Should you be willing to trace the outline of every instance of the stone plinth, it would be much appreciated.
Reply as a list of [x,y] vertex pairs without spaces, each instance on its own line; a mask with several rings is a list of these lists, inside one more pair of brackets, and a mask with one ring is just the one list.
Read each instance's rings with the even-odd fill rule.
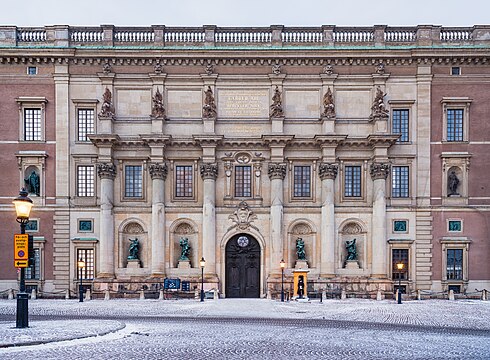
[[127,268],[130,269],[139,269],[141,267],[140,264],[140,260],[136,259],[128,259]]
[[359,265],[357,260],[347,260],[346,263],[345,269],[351,270],[356,269],[360,269]]
[[309,269],[308,264],[306,260],[297,260],[295,265],[295,269]]
[[190,269],[191,267],[190,260],[179,260],[178,263],[178,269]]

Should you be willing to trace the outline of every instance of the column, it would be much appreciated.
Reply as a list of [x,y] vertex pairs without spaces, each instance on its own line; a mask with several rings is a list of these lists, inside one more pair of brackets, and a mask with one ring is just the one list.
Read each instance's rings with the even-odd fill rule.
[[112,163],[99,163],[97,166],[98,174],[101,180],[100,213],[100,242],[99,246],[100,256],[100,263],[98,277],[114,277],[114,217],[112,209],[113,209],[114,193],[114,179],[116,175],[116,166]]
[[151,271],[152,277],[163,277],[165,273],[165,247],[166,223],[164,199],[165,197],[165,182],[168,171],[167,164],[153,163],[149,165],[149,170],[152,181],[152,209],[151,254]]
[[271,247],[270,256],[270,266],[271,272],[277,271],[278,272],[280,268],[280,262],[283,257],[283,236],[282,232],[283,224],[283,183],[286,173],[286,164],[276,163],[270,163],[268,166],[268,173],[271,183],[271,197],[270,220]]
[[321,163],[319,167],[319,174],[322,186],[321,229],[321,258],[320,275],[335,276],[335,221],[334,198],[334,183],[338,170],[338,164]]
[[216,163],[205,163],[200,166],[200,173],[203,180],[203,208],[202,231],[202,253],[205,260],[206,261],[205,272],[209,274],[216,274],[216,221],[215,206],[216,190],[215,185],[218,172],[218,167]]
[[386,264],[387,258],[386,252],[387,246],[386,231],[387,227],[386,214],[386,200],[385,196],[386,180],[390,170],[390,165],[387,163],[372,163],[370,169],[370,173],[373,180],[373,204],[372,227],[372,276],[377,277],[386,278],[387,274]]

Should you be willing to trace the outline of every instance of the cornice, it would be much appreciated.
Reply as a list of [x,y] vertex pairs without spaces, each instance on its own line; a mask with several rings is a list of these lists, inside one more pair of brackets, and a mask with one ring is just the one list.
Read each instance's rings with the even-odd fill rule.
[[272,147],[284,147],[290,143],[294,138],[296,136],[292,135],[263,135],[262,138],[263,142],[268,145]]

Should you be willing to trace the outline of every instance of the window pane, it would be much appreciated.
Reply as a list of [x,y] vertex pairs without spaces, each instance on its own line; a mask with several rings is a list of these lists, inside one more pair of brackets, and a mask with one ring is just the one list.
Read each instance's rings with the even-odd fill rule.
[[409,197],[409,166],[392,166],[392,197],[399,198],[404,198]]
[[32,280],[40,280],[40,249],[36,248],[34,250],[34,264],[30,264],[30,266],[26,268],[25,273],[25,279]]
[[462,271],[463,267],[463,249],[447,249],[447,280],[463,280],[463,275]]
[[77,196],[82,197],[90,197],[95,195],[94,185],[95,181],[94,176],[94,166],[77,166]]
[[125,197],[136,198],[142,198],[142,166],[138,166],[126,165],[125,168]]
[[361,197],[361,166],[345,166],[345,178],[344,197]]
[[94,130],[94,109],[78,109],[78,141],[87,141],[89,140],[87,136],[89,134],[93,134]]
[[251,166],[235,166],[235,197],[251,197]]
[[463,141],[463,109],[447,109],[447,141]]
[[176,166],[176,197],[193,197],[193,170],[192,166]]
[[309,197],[311,193],[310,188],[311,169],[310,166],[294,166],[293,197]]
[[81,260],[85,262],[85,267],[81,270],[77,267],[77,279],[80,279],[80,273],[82,279],[85,280],[85,279],[89,280],[94,279],[95,269],[94,249],[77,249],[77,261]]
[[398,140],[398,142],[405,142],[409,141],[409,109],[397,109],[393,110],[392,119],[392,132],[395,134],[401,134],[401,136]]
[[26,108],[24,111],[24,141],[37,141],[41,140],[41,109],[37,109]]
[[[392,249],[392,276],[393,280],[408,280],[409,266],[409,249]],[[400,271],[397,266],[398,263],[403,263],[404,265],[402,270]]]

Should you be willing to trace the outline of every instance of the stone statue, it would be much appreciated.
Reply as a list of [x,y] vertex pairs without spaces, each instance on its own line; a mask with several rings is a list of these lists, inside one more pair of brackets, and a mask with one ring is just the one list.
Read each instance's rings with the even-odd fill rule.
[[336,117],[334,101],[331,89],[329,87],[326,92],[323,99],[324,112],[322,113],[322,117],[327,117],[325,118],[331,119]]
[[190,247],[189,242],[187,237],[182,237],[179,242],[181,249],[181,255],[179,259],[180,260],[185,261],[189,261],[188,255],[189,257]]
[[371,108],[372,112],[370,116],[370,120],[372,120],[375,118],[388,118],[389,114],[389,113],[384,103],[384,97],[386,96],[380,88],[378,86],[376,93],[376,95]]
[[354,239],[350,241],[348,240],[346,241],[347,259],[345,260],[349,261],[353,260],[357,260],[356,240],[357,239]]
[[297,294],[300,299],[303,298],[304,292],[304,285],[305,287],[304,281],[304,277],[303,275],[299,275],[298,279]]
[[163,103],[163,97],[158,88],[153,98],[152,117],[159,118],[166,118],[166,112]]
[[457,191],[458,186],[460,182],[460,181],[457,176],[455,170],[451,171],[448,177],[448,196],[455,195],[459,195],[459,193]]
[[115,111],[114,106],[112,102],[112,94],[111,92],[107,87],[103,95],[103,101],[101,110],[98,116],[111,117],[115,115]]
[[298,238],[296,241],[296,251],[298,260],[306,260],[305,245],[305,244],[302,238]]
[[129,248],[129,254],[127,259],[130,260],[139,260],[139,242],[138,238],[134,238],[136,239],[129,239],[130,243]]
[[36,172],[33,169],[31,173],[26,179],[24,179],[28,193],[33,194],[40,196],[40,181],[39,177]]
[[208,118],[206,119],[212,118],[216,118],[217,114],[217,111],[215,101],[212,90],[210,86],[209,85],[207,89],[205,92],[205,97],[203,109],[203,118]]
[[274,92],[274,94],[272,98],[273,103],[270,107],[270,117],[273,118],[279,118],[284,116],[283,110],[282,107],[281,93],[278,88],[278,86],[276,86]]

